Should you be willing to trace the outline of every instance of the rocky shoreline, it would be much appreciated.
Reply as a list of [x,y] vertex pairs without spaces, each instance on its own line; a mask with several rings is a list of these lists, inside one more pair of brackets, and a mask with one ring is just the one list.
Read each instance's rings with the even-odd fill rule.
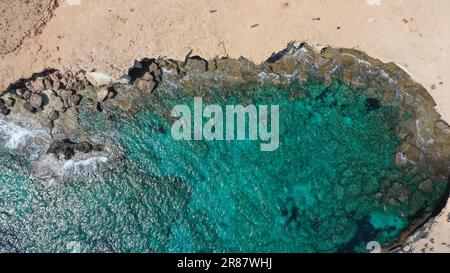
[[[65,176],[55,169],[49,173],[49,164],[55,164],[52,160],[58,161],[63,165],[68,161],[98,160],[101,165],[112,159],[120,159],[120,153],[114,145],[101,139],[94,139],[81,129],[80,122],[79,109],[102,112],[113,107],[128,111],[136,107],[141,99],[172,85],[176,85],[186,90],[207,90],[215,85],[218,79],[223,82],[232,83],[258,82],[284,85],[294,82],[316,81],[330,84],[334,81],[342,81],[356,92],[363,92],[374,98],[373,105],[380,103],[399,107],[402,111],[396,133],[402,143],[396,155],[396,165],[405,172],[418,177],[426,166],[431,166],[431,177],[418,182],[418,189],[422,192],[432,192],[433,188],[442,187],[433,181],[442,181],[446,189],[443,198],[448,194],[448,179],[450,175],[450,126],[443,121],[435,109],[435,102],[425,89],[411,79],[409,75],[393,63],[385,64],[357,50],[325,48],[320,52],[315,52],[309,45],[290,43],[285,50],[273,54],[265,63],[257,65],[243,58],[238,59],[220,58],[209,60],[188,54],[183,62],[165,58],[137,60],[124,77],[117,80],[99,72],[61,72],[50,69],[33,75],[29,78],[18,80],[1,93],[0,104],[1,119],[10,124],[15,124],[29,129],[38,128],[49,135],[41,138],[42,145],[36,151],[35,173],[40,178]],[[431,217],[432,213],[421,213],[420,207],[414,209],[414,195],[409,196],[401,184],[393,183],[391,193],[392,202],[400,204],[411,198],[411,225],[392,246],[387,246],[384,251],[392,250],[402,244],[414,230]]]

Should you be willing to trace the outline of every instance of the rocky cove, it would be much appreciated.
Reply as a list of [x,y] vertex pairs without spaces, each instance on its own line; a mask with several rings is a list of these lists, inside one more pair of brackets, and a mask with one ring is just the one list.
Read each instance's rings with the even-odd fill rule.
[[[189,55],[182,62],[168,58],[144,59],[135,62],[123,78],[117,80],[96,71],[61,72],[50,69],[13,83],[1,95],[0,137],[6,150],[2,157],[2,183],[8,183],[16,173],[31,177],[13,178],[21,182],[2,192],[2,199],[12,207],[14,187],[26,184],[30,203],[23,205],[42,204],[32,210],[45,219],[61,222],[58,239],[53,239],[45,224],[37,219],[16,216],[14,212],[4,212],[0,230],[7,230],[0,237],[0,248],[21,251],[70,251],[67,245],[79,244],[79,251],[162,252],[193,251],[243,251],[306,252],[365,251],[365,244],[372,240],[380,241],[387,251],[402,243],[411,232],[429,218],[448,193],[450,142],[450,128],[435,110],[435,104],[428,92],[394,63],[385,64],[357,50],[326,48],[317,53],[306,44],[291,43],[259,66],[245,59],[216,58],[211,60]],[[277,154],[258,160],[259,155],[250,143],[234,145],[201,142],[173,143],[167,133],[173,120],[169,111],[175,103],[191,101],[197,95],[209,102],[237,102],[242,104],[276,102],[288,109],[284,127],[280,130],[282,140]],[[44,229],[34,239],[19,223]],[[83,208],[75,196],[96,200]],[[75,205],[54,207],[60,202],[67,202]],[[94,203],[104,209],[94,212]],[[192,227],[197,220],[202,222],[201,227]],[[67,214],[75,215],[75,220],[67,220]],[[54,196],[64,191],[60,200]],[[125,234],[133,234],[128,242]],[[199,212],[209,207],[211,212]],[[32,197],[36,191],[41,197]],[[22,167],[12,166],[13,161]]]

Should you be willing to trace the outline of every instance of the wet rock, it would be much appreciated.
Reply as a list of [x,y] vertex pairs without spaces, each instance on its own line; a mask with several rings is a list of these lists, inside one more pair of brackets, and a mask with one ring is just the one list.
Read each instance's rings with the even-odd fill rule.
[[136,82],[136,85],[140,90],[148,92],[152,92],[156,87],[157,83],[154,81],[147,81],[142,79],[138,79]]
[[36,109],[28,102],[24,102],[23,104],[23,108],[28,111],[32,113],[35,113],[36,111]]
[[0,113],[4,115],[8,115],[10,112],[10,111],[7,107],[7,105],[6,105],[4,100],[2,99],[0,99]]
[[6,108],[2,108],[1,110],[0,108],[0,113],[4,115],[5,115],[5,116],[10,114],[10,109]]
[[36,108],[40,108],[43,104],[43,96],[40,94],[35,94],[35,93],[31,95],[29,102],[32,107]]
[[52,143],[47,151],[47,153],[51,153],[57,156],[63,155],[65,160],[71,159],[75,154],[74,145],[75,143],[67,139],[63,139],[65,140],[59,140],[55,141]]
[[115,251],[113,246],[106,242],[101,240],[95,240],[94,243],[94,247],[95,245],[96,252],[101,253],[114,253],[117,251]]
[[93,148],[93,145],[88,142],[85,141],[77,144],[73,144],[75,145],[73,146],[75,150],[85,153],[89,153]]
[[374,98],[369,98],[367,99],[366,100],[365,105],[368,111],[372,111],[378,109],[380,107],[380,103],[379,100],[378,100]]
[[71,107],[75,107],[79,105],[81,101],[81,96],[77,94],[74,94],[70,96],[67,101],[69,106]]
[[88,153],[92,151],[99,151],[101,150],[101,146],[92,144],[91,143],[87,141],[83,141],[79,143],[77,143],[69,139],[64,139],[60,140],[56,140],[52,143],[47,151],[47,153],[51,153],[57,156],[63,155],[66,160],[70,159],[74,156],[76,151],[78,151],[84,153]]
[[50,121],[54,121],[58,119],[59,117],[59,112],[54,110],[51,110],[48,116],[48,117]]
[[15,99],[11,97],[6,97],[5,99],[4,97],[4,102],[5,106],[9,108],[13,107],[15,103]]

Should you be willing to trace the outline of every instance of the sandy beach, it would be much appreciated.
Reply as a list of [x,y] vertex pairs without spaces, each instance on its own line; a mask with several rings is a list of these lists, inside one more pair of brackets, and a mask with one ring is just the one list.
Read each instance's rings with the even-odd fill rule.
[[[255,0],[214,1],[200,0],[155,1],[137,0],[131,1],[109,0],[61,0],[57,1],[43,0],[36,4],[9,4],[7,0],[0,0],[0,11],[7,15],[0,19],[0,90],[6,89],[10,83],[48,68],[64,71],[72,70],[99,71],[118,78],[125,74],[136,58],[166,56],[176,59],[183,59],[189,52],[207,58],[218,56],[245,57],[257,63],[263,62],[274,52],[284,48],[291,41],[305,41],[318,49],[328,46],[358,49],[386,63],[395,62],[428,90],[435,100],[437,109],[445,121],[450,122],[450,93],[448,89],[450,82],[450,24],[450,1],[430,0],[349,0],[345,1],[321,0],[275,0],[271,1]],[[450,203],[445,210],[405,245],[404,251],[423,252],[450,252]]]

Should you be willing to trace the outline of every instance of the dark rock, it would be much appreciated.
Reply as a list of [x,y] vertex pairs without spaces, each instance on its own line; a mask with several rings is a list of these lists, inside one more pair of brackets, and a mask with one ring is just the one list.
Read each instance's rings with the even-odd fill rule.
[[113,99],[117,94],[117,92],[113,86],[109,87],[108,88],[108,99]]
[[135,59],[133,67],[129,69],[128,74],[131,79],[132,83],[133,82],[138,78],[142,77],[145,73],[146,72],[141,62],[140,62],[136,60]]
[[431,179],[427,179],[425,180],[419,184],[419,190],[420,190],[426,193],[429,193],[433,192],[433,183]]
[[89,153],[93,148],[93,145],[88,142],[84,141],[78,144],[74,144],[74,149],[81,152],[85,153]]
[[367,110],[370,111],[378,109],[380,107],[380,103],[377,99],[373,98],[368,98],[365,103]]
[[30,98],[29,103],[30,103],[32,107],[36,108],[40,108],[43,104],[43,96],[40,94],[33,93]]
[[63,155],[65,159],[71,159],[75,154],[74,145],[75,143],[68,139],[64,139],[62,140],[57,140],[52,143],[47,151],[47,153],[51,153],[58,156],[62,154]]
[[79,143],[77,143],[69,139],[65,139],[61,140],[56,140],[52,143],[47,151],[47,153],[51,153],[57,155],[57,156],[62,155],[63,155],[65,159],[70,159],[74,156],[76,151],[78,151],[84,153],[88,153],[92,151],[97,151],[101,150],[101,146],[99,145],[94,145],[87,141],[83,141]]
[[98,102],[96,105],[96,108],[98,112],[103,112],[103,109],[101,103]]
[[10,111],[10,109],[4,108],[0,110],[0,113],[6,116],[7,115],[9,115]]
[[36,111],[36,109],[28,102],[24,102],[23,105],[24,109],[32,113],[35,113]]
[[4,99],[4,103],[6,107],[10,108],[14,106],[15,102],[15,99],[11,97],[8,97]]
[[[156,63],[155,59],[151,59],[145,58],[140,61],[135,61],[134,66],[128,70],[128,75],[130,78],[132,83],[137,83],[137,79],[142,79],[150,82],[153,81],[160,82],[162,78],[162,71],[158,64]],[[155,86],[157,85],[156,83]]]

